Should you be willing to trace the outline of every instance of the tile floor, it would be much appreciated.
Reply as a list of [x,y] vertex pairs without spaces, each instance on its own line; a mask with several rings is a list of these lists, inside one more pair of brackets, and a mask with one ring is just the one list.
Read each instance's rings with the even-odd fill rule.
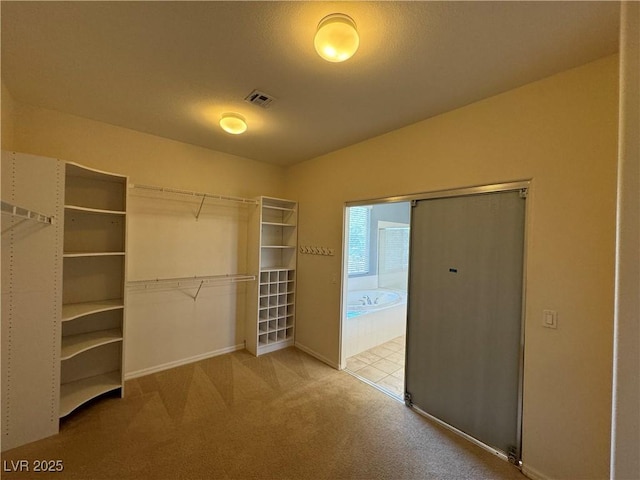
[[403,400],[404,395],[404,374],[405,352],[405,336],[400,336],[392,340],[348,358],[346,368],[350,372],[367,380],[375,384],[382,389]]

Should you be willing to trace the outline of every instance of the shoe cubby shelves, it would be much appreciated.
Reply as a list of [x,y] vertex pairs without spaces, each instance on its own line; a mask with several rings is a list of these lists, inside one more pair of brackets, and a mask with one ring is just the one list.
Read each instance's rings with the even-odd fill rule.
[[65,188],[62,297],[62,332],[60,362],[60,417],[64,417],[86,402],[106,392],[118,389],[123,396],[123,354],[125,307],[124,295],[126,259],[126,211],[127,177],[96,170],[67,162],[65,170]]
[[253,294],[248,300],[247,339],[247,348],[253,355],[258,355],[293,345],[295,329],[295,281],[297,246],[297,205],[295,201],[266,197],[260,197],[257,210],[250,224],[250,245],[255,245],[255,249],[249,251],[249,267],[258,271],[258,281]]
[[263,347],[293,340],[294,336],[295,300],[295,270],[282,269],[260,271],[258,311],[258,347]]

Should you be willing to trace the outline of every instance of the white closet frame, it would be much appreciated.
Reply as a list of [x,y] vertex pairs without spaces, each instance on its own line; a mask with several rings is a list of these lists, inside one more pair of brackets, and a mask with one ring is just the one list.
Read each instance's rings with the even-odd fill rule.
[[[124,396],[124,347],[126,327],[126,290],[132,289],[178,288],[194,290],[194,302],[203,287],[245,282],[254,283],[248,296],[249,314],[246,347],[255,355],[292,345],[294,337],[295,275],[297,247],[297,202],[267,197],[252,199],[145,185],[129,185],[127,177],[55,159],[2,151],[2,253],[3,257],[2,306],[2,449],[12,448],[58,433],[60,419],[96,397],[113,390]],[[207,200],[221,201],[256,207],[257,217],[250,212],[248,251],[250,273],[227,273],[188,277],[156,278],[127,282],[127,197],[133,190],[157,192],[195,198],[200,202],[195,217],[196,222]]]
[[57,433],[59,428],[59,411],[62,259],[63,223],[53,220],[63,217],[64,161],[13,152],[2,151],[2,399],[1,403],[2,421],[2,449],[7,450]]

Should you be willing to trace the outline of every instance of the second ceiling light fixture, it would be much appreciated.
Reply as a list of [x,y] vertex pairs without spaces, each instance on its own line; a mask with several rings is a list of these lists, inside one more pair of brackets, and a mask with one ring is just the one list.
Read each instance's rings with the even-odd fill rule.
[[[352,57],[358,49],[359,45],[359,37],[355,23],[353,19],[347,15],[340,13],[334,13],[326,16],[319,22],[314,40],[314,45],[317,52],[322,58],[330,62],[336,63],[345,61]],[[244,133],[248,129],[246,121],[241,115],[234,113],[224,113],[220,121],[220,125],[226,132],[236,135]]]

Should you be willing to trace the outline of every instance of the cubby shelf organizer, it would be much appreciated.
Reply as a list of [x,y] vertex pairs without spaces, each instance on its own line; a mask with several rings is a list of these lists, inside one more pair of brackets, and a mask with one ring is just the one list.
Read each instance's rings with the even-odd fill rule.
[[269,197],[259,197],[257,210],[250,220],[249,233],[249,245],[255,246],[248,252],[249,268],[256,272],[259,280],[247,298],[246,347],[253,355],[258,355],[293,345],[295,329],[295,300],[297,237],[297,203],[293,201]]

